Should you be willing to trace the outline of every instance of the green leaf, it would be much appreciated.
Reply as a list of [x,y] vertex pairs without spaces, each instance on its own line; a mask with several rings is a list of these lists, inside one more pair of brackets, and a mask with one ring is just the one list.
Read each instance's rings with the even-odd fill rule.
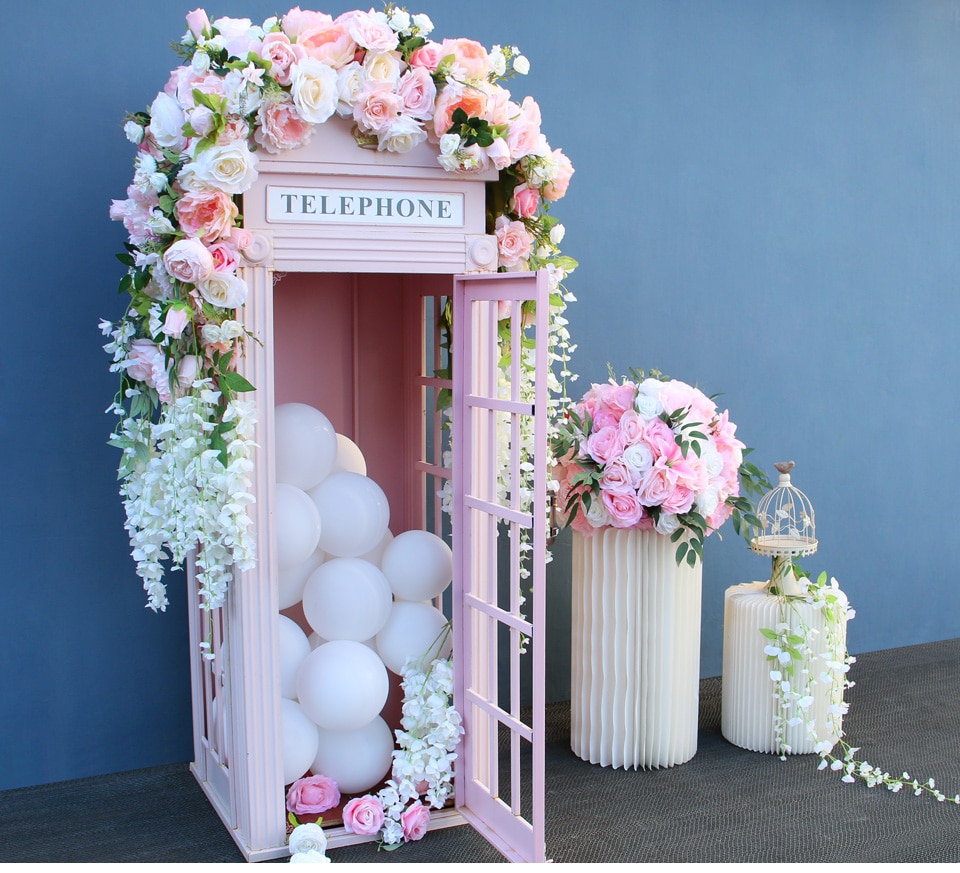
[[779,635],[773,630],[769,628],[760,628],[760,633],[766,638],[774,641],[779,640]]
[[688,554],[689,546],[688,542],[684,541],[678,547],[676,551],[676,562],[678,566],[681,564],[685,556]]
[[238,393],[254,391],[255,387],[244,377],[240,374],[235,372],[220,373],[219,380],[221,387],[226,386],[230,391]]

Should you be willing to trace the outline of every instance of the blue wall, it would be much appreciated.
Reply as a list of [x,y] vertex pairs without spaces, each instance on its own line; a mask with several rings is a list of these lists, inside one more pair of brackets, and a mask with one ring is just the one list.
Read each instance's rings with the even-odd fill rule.
[[[806,565],[835,574],[859,611],[848,638],[853,653],[960,636],[960,608],[950,571],[958,562],[954,499],[960,468],[956,390],[960,253],[960,0],[847,0],[692,2],[533,0],[518,8],[512,0],[470,4],[424,0],[437,34],[519,45],[534,67],[512,90],[539,100],[549,141],[570,155],[577,169],[570,192],[554,211],[568,228],[565,250],[582,261],[570,284],[581,300],[569,311],[582,387],[606,378],[606,365],[656,367],[722,396],[761,466],[789,457],[797,461],[795,481],[815,502],[821,549]],[[44,23],[42,38],[7,40],[4,135],[0,141],[3,190],[0,440],[3,492],[0,525],[4,570],[0,593],[0,789],[190,759],[191,755],[185,598],[175,583],[167,615],[149,613],[128,553],[105,409],[115,389],[96,324],[119,313],[121,227],[106,216],[110,199],[122,197],[132,172],[132,151],[120,130],[123,114],[146,107],[177,61],[167,45],[182,34],[188,5],[150,0],[91,0],[84,4],[34,0],[30,20]],[[722,594],[727,585],[765,576],[769,568],[728,531],[709,540],[704,577],[703,676],[721,672]],[[562,539],[553,571],[551,612],[558,646],[551,697],[565,694],[569,540]],[[261,19],[280,10],[258,0],[237,0],[209,12]],[[336,2],[321,7],[335,15],[358,4]]]

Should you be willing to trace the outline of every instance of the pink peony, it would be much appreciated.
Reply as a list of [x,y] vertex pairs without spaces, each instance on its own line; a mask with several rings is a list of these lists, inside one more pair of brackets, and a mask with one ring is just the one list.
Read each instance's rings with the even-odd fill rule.
[[405,842],[420,840],[427,833],[430,817],[430,809],[418,801],[409,806],[401,815],[400,820]]
[[363,835],[374,835],[382,828],[385,816],[380,800],[372,795],[367,795],[350,800],[343,808],[343,817],[344,827],[347,832]]
[[264,102],[258,112],[258,124],[255,136],[256,141],[272,154],[301,147],[309,140],[313,132],[313,125],[302,118],[292,100],[286,94],[282,100]]
[[340,792],[336,781],[324,775],[313,775],[296,780],[289,788],[286,797],[286,809],[296,815],[307,814],[319,814],[334,808],[340,804]]
[[314,58],[337,70],[352,62],[358,47],[344,24],[332,21],[328,24],[309,25],[299,32],[295,42],[301,46],[307,56]]
[[231,196],[221,191],[205,191],[201,192],[187,192],[176,203],[176,213],[181,229],[189,236],[203,237],[206,242],[214,241],[228,235],[233,227],[239,211]]

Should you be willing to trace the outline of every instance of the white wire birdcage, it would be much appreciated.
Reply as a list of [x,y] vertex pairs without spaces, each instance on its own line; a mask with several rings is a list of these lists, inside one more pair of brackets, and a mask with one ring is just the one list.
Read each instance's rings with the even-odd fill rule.
[[818,545],[816,537],[814,509],[806,495],[792,484],[790,474],[795,465],[793,461],[774,464],[780,475],[778,485],[759,500],[756,514],[762,525],[755,533],[751,540],[751,547],[754,552],[776,558],[796,557],[815,553]]

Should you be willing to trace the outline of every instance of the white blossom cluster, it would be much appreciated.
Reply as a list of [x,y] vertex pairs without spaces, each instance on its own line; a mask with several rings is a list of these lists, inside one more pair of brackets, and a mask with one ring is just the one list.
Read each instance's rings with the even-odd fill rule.
[[435,659],[424,671],[419,660],[411,660],[405,665],[402,676],[403,698],[401,728],[396,731],[397,747],[393,753],[392,777],[377,794],[386,815],[381,840],[388,847],[404,840],[401,816],[410,804],[416,804],[422,796],[428,806],[441,809],[453,793],[453,764],[457,757],[455,750],[464,732],[460,714],[452,704],[453,688],[453,672],[451,659]]
[[[792,750],[784,741],[786,727],[804,724],[808,735],[815,742],[814,749],[821,759],[817,769],[842,773],[842,781],[846,783],[861,781],[871,788],[881,785],[896,793],[907,787],[917,796],[928,793],[940,802],[949,802],[960,805],[960,793],[950,798],[937,789],[933,778],[921,783],[904,771],[899,778],[855,757],[860,747],[852,747],[844,739],[841,720],[850,707],[844,699],[845,690],[855,684],[848,676],[851,665],[857,660],[847,652],[841,629],[855,614],[833,577],[827,585],[825,572],[816,581],[800,579],[801,586],[807,591],[804,596],[791,597],[781,596],[781,621],[772,629],[761,629],[769,642],[764,651],[772,665],[770,677],[774,684],[777,706],[774,719],[777,747],[787,754]],[[815,719],[808,717],[807,712],[814,699],[809,693],[813,686],[823,683],[830,686],[829,718],[825,736],[819,736]],[[807,603],[824,616],[824,637],[822,651],[816,652],[815,645],[819,630],[808,625],[794,605],[797,601]],[[832,753],[837,745],[840,749],[840,758]],[[794,615],[789,621],[788,611]]]
[[[255,421],[252,404],[234,399],[226,405],[221,430],[227,464],[223,463],[219,449],[210,446],[210,434],[216,426],[215,408],[221,397],[208,380],[195,381],[193,391],[162,407],[156,423],[144,418],[124,417],[113,441],[122,448],[127,475],[121,485],[132,554],[148,597],[148,608],[164,612],[167,602],[163,562],[169,559],[179,566],[191,550],[196,549],[197,579],[203,608],[210,610],[222,605],[234,566],[247,570],[255,564],[255,544],[247,509],[254,499],[250,492],[252,463],[249,457]],[[114,411],[123,416],[123,408],[116,404]]]

